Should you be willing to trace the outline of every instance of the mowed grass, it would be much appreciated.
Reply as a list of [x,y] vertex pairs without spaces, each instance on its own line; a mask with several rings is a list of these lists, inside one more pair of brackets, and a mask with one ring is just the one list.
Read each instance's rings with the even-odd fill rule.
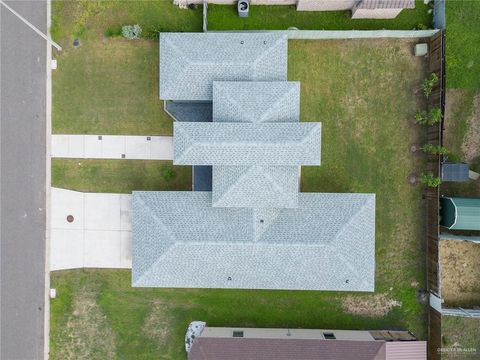
[[[163,110],[163,102],[159,98],[159,50],[158,41],[147,39],[129,41],[120,37],[106,37],[105,32],[109,29],[119,29],[126,24],[141,24],[145,36],[151,36],[161,31],[201,31],[201,11],[183,10],[167,1],[57,1],[52,4],[52,35],[64,48],[62,52],[55,52],[54,57],[58,62],[58,69],[53,72],[53,96],[52,125],[53,133],[62,134],[117,134],[140,135],[168,135],[172,133],[172,120]],[[74,38],[80,38],[80,46],[74,49],[72,42]]]
[[455,1],[446,1],[446,54],[446,62],[447,70],[446,83],[448,88],[458,88],[475,91],[480,90],[480,57],[480,48],[478,45],[480,42],[480,2],[475,0],[459,0]]
[[[425,287],[421,189],[407,184],[408,173],[420,171],[424,161],[409,154],[409,144],[421,142],[421,128],[412,125],[415,110],[423,105],[421,96],[414,93],[425,76],[424,60],[411,57],[412,41],[392,40],[371,41],[290,41],[289,46],[289,79],[301,81],[301,116],[303,120],[322,121],[322,165],[318,168],[304,168],[302,174],[302,191],[372,192],[377,194],[376,235],[376,293],[194,289],[144,289],[131,287],[131,272],[120,270],[82,270],[52,273],[52,286],[58,290],[57,298],[51,301],[51,329],[52,359],[63,359],[76,342],[87,344],[79,348],[75,358],[99,358],[112,352],[118,359],[184,359],[184,331],[191,320],[202,320],[213,326],[361,329],[408,329],[422,339],[426,337],[426,306],[417,301],[417,291]],[[108,189],[125,192],[150,188],[140,183],[145,175],[145,169],[116,170],[94,172],[83,181],[72,160],[67,167],[68,177],[61,173],[65,159],[54,162],[54,175],[66,188],[81,181],[77,189],[88,191],[101,191]],[[94,326],[85,328],[92,322],[81,301],[88,303],[96,319],[104,319]],[[157,183],[155,189],[167,190],[158,172],[150,183]],[[100,343],[95,336],[86,337],[85,333],[104,334]],[[88,297],[82,296],[86,291],[92,292]],[[114,188],[123,182],[120,189]]]
[[351,11],[314,11],[296,11],[296,6],[285,6],[281,5],[273,6],[251,6],[249,18],[239,18],[236,6],[226,5],[208,5],[208,30],[285,30],[291,27],[296,27],[301,30],[377,30],[381,29],[398,30],[410,30],[424,26],[430,28],[432,20],[432,16],[428,14],[429,6],[424,4],[422,0],[416,0],[415,9],[405,9],[394,19],[351,19]]
[[477,359],[480,352],[480,318],[473,318],[450,316],[442,316],[442,347],[449,351],[442,352],[442,360]]
[[[444,144],[451,153],[450,158],[454,161],[461,161],[469,164],[472,170],[480,172],[480,75],[480,46],[480,1],[446,1],[446,8],[446,82],[447,86],[446,99],[446,108],[444,124],[445,129],[443,134]],[[441,194],[449,196],[480,197],[480,182],[471,181],[464,183],[445,183],[441,185]]]
[[85,192],[130,193],[134,190],[147,190],[151,191],[162,190],[191,190],[191,166],[173,166],[171,161],[116,160],[56,159],[52,159],[52,186],[56,187]]

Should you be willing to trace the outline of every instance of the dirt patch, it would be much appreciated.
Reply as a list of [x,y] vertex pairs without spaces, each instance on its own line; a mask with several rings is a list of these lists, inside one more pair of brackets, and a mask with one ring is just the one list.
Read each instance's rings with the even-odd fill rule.
[[147,316],[143,326],[142,331],[146,337],[151,340],[160,347],[166,345],[170,339],[173,320],[166,305],[162,302],[158,301],[155,301],[150,312]]
[[480,157],[480,94],[477,94],[474,98],[473,108],[473,112],[472,116],[468,120],[468,131],[466,135],[462,144],[462,151],[465,157],[466,161],[470,163],[479,157]]
[[480,305],[480,245],[469,241],[451,240],[442,240],[440,243],[440,261],[441,283],[441,293],[446,305],[455,306],[462,306],[469,307],[475,305]]
[[82,288],[74,295],[72,307],[72,311],[68,318],[66,325],[62,330],[62,338],[65,342],[56,348],[56,358],[61,359],[73,359],[77,360],[86,359],[111,359],[116,358],[115,336],[96,300],[98,293],[98,289],[94,288],[90,285]]
[[369,317],[381,317],[385,316],[395,307],[400,307],[402,306],[401,302],[391,298],[388,294],[373,294],[375,295],[357,296],[348,296],[342,299],[342,308],[347,313],[355,315]]

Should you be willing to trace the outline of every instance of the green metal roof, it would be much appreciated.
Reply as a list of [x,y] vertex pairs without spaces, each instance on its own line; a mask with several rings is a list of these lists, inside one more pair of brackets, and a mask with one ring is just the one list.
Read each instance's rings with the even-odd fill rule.
[[454,230],[480,230],[480,198],[454,198],[446,197],[441,199],[441,214],[442,218],[440,224]]

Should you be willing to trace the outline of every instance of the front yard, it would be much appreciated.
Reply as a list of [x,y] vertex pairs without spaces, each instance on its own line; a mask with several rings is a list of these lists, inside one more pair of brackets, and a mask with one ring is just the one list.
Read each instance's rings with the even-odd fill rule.
[[[363,293],[176,289],[140,289],[131,287],[130,271],[116,270],[81,270],[52,273],[52,287],[57,289],[57,298],[51,301],[51,359],[102,359],[111,357],[130,359],[184,359],[183,337],[188,321],[203,320],[213,326],[238,326],[359,329],[409,329],[423,340],[426,336],[426,305],[420,301],[419,291],[425,288],[425,280],[421,188],[409,185],[407,179],[410,173],[422,171],[423,158],[409,153],[410,144],[422,142],[422,128],[412,124],[415,111],[424,105],[422,97],[415,92],[427,74],[424,60],[415,58],[410,54],[414,41],[394,40],[365,41],[289,41],[289,79],[301,81],[301,119],[322,122],[322,166],[302,169],[302,191],[345,192],[373,192],[377,194],[376,235],[376,292],[372,294]],[[55,160],[54,164],[53,185],[87,191],[113,191],[185,189],[190,180],[188,171],[178,171],[173,185],[163,181],[161,167],[148,164],[140,165],[135,161],[82,161],[80,177],[76,160]],[[109,133],[130,131],[126,126],[109,123],[106,117],[97,124]],[[145,121],[156,121],[154,117],[140,117],[137,127],[145,129]],[[58,105],[54,110],[54,122],[60,119]],[[65,84],[60,81],[54,91],[59,94]],[[101,101],[91,111],[103,111]],[[129,46],[143,48],[145,43],[138,42]],[[74,126],[71,119],[65,122],[65,127]],[[89,93],[82,91],[87,100]]]

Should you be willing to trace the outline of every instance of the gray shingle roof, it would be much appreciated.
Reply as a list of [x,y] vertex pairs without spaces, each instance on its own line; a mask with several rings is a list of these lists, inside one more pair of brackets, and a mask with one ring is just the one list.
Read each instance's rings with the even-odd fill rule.
[[174,164],[197,165],[252,165],[265,166],[278,165],[283,166],[320,165],[320,143],[321,123],[261,123],[257,124],[243,123],[223,123],[219,122],[203,123],[174,122]]
[[253,123],[270,122],[298,122],[300,115],[300,82],[239,82],[215,81],[213,84],[213,121],[224,122],[248,122]]
[[160,98],[167,100],[212,100],[212,93],[213,81],[218,80],[229,81],[276,81],[287,80],[287,53],[288,43],[286,35],[273,33],[160,33]]
[[213,166],[212,205],[218,207],[242,207],[263,208],[267,207],[280,208],[293,208],[297,207],[298,200],[299,180],[299,167],[272,166],[268,167],[254,166]]
[[215,208],[211,206],[211,192],[133,192],[133,256],[132,279],[133,286],[142,287],[233,288],[374,291],[375,256],[375,194],[342,194],[300,193],[298,209]]

